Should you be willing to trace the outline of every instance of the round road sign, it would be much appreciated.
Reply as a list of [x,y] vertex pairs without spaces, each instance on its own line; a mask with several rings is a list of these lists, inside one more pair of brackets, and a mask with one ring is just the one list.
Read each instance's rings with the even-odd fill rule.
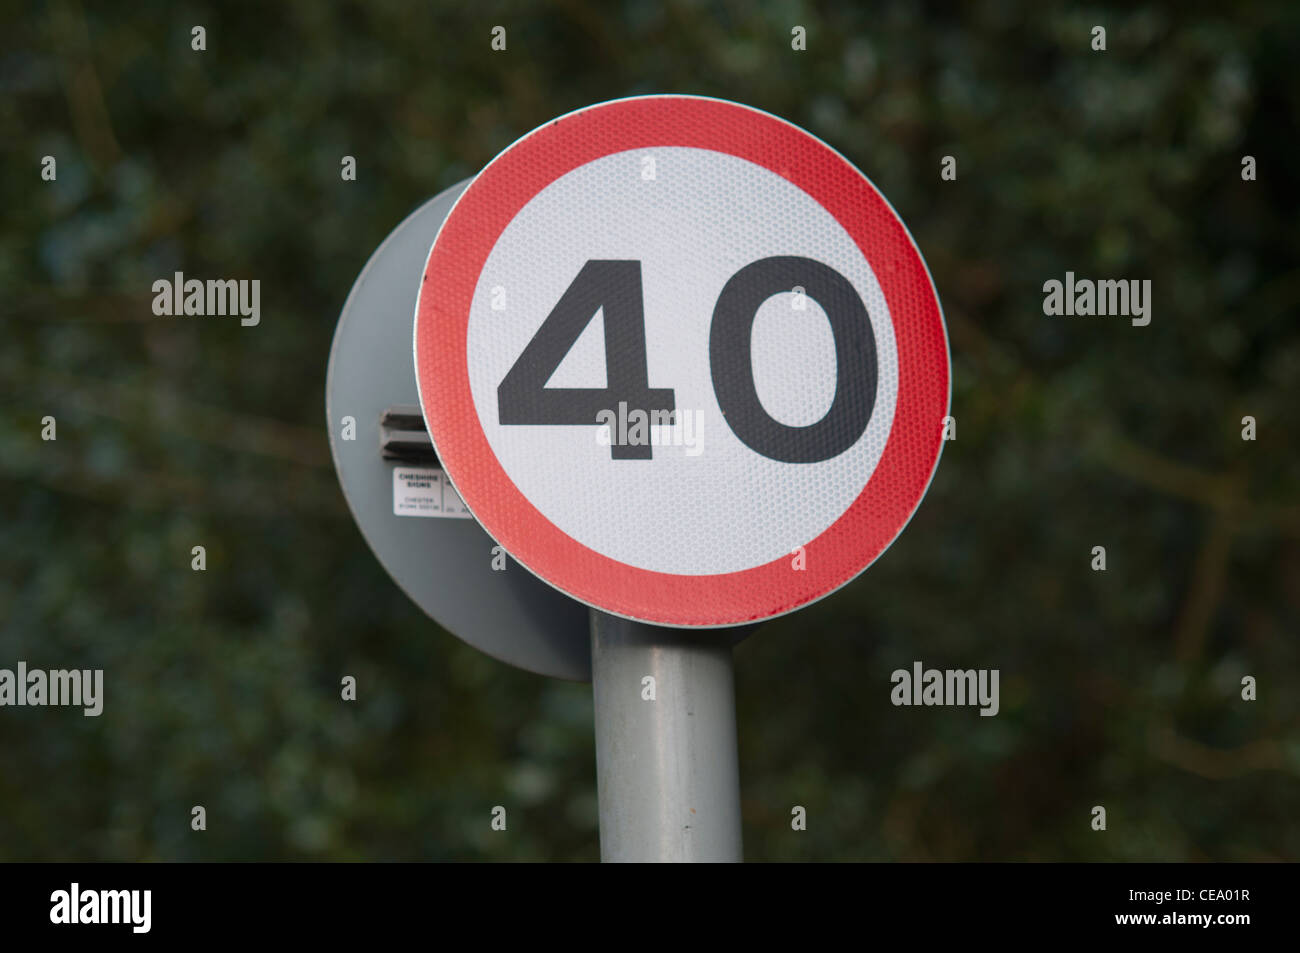
[[950,396],[950,365],[943,315],[929,272],[903,222],[866,177],[820,139],[770,114],[726,101],[673,95],[624,99],[584,108],[536,129],[499,154],[458,197],[431,247],[416,310],[415,357],[422,412],[447,474],[475,519],[521,564],[558,589],[605,612],[666,626],[720,626],[778,616],[822,597],[854,578],[891,544],[916,510],[937,465]]

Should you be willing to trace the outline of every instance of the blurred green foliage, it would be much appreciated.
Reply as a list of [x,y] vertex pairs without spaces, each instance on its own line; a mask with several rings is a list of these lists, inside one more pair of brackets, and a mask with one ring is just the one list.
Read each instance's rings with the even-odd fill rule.
[[[1295,420],[1300,391],[1297,71],[1300,7],[1292,3],[1096,6],[1064,12],[1025,0],[949,5],[566,0],[543,6],[410,2],[227,4],[147,2],[7,8],[0,29],[0,201],[0,666],[105,668],[106,714],[94,720],[73,709],[0,709],[0,859],[596,859],[591,690],[514,671],[465,647],[422,616],[391,584],[352,525],[329,461],[323,417],[323,379],[334,323],[353,279],[381,238],[421,201],[475,171],[518,136],[566,110],[621,95],[674,91],[734,98],[803,124],[860,165],[901,213],[929,262],[949,320],[958,432],[911,527],[868,574],[830,599],[766,626],[737,650],[745,836],[750,859],[1300,859],[1297,700],[1300,543]],[[150,284],[174,272],[262,279],[262,325],[153,317]],[[890,706],[889,673],[918,659],[938,667],[999,667],[1002,714]],[[1065,273],[1152,280],[1153,321],[1043,317],[1041,284]],[[510,805],[509,834],[488,830],[493,804]],[[1242,675],[1259,677],[1259,701],[1239,700]],[[358,677],[359,701],[339,701],[342,675]],[[488,49],[492,25],[508,27],[508,52]],[[209,831],[189,831],[193,804],[207,806]],[[1108,51],[1089,50],[1091,25],[1107,26]],[[1088,828],[1093,804],[1108,807],[1108,832]],[[357,156],[358,181],[339,181],[342,155]],[[1240,440],[1242,414],[1258,418],[1258,442]],[[792,25],[807,26],[808,52],[790,50]],[[1089,571],[1095,544],[1107,546],[1109,571]],[[792,805],[808,808],[808,831],[790,831]],[[189,570],[194,544],[208,547],[207,572]],[[1257,157],[1258,182],[1240,180],[1242,155]],[[45,414],[58,418],[58,442],[39,440]],[[58,157],[57,182],[38,177],[45,154]],[[192,25],[206,26],[207,52],[190,50]],[[946,154],[958,158],[957,182],[938,179]]]

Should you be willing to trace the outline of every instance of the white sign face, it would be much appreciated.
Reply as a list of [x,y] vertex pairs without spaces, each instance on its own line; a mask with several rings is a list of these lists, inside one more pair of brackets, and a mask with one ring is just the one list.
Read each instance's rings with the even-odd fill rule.
[[416,316],[416,364],[425,416],[442,463],[476,519],[521,563],[568,594],[609,612],[668,625],[733,625],[790,611],[843,585],[875,559],[901,530],[925,491],[937,460],[950,391],[946,334],[928,271],[895,213],[860,173],[820,141],[768,114],[716,100],[669,96],[616,101],[565,116],[525,137],[487,166],[454,206],[431,251]]
[[[482,271],[469,313],[468,348],[472,402],[490,446],[511,481],[542,514],[571,538],[621,563],[656,572],[700,575],[745,570],[783,556],[827,529],[858,496],[878,464],[892,422],[897,390],[897,359],[887,304],[868,262],[847,232],[824,209],[793,184],[750,161],[704,149],[664,148],[613,154],[584,165],[548,186],[524,207],[500,236]],[[710,314],[727,279],[750,263],[789,253],[824,262],[846,277],[867,307],[881,365],[871,420],[851,447],[818,467],[817,488],[800,489],[809,467],[757,454],[727,426],[714,391],[709,362]],[[651,460],[614,460],[610,443],[628,439],[628,413],[619,414],[619,393],[610,390],[613,427],[598,425],[502,425],[498,388],[595,249],[604,259],[639,262],[648,383],[672,388],[677,426],[647,429]],[[762,406],[777,422],[807,427],[826,415],[836,394],[836,343],[825,313],[819,303],[786,290],[760,304],[752,332],[753,378]],[[607,388],[605,311],[587,314],[590,321],[544,385],[549,388]],[[506,289],[506,310],[492,310],[492,288]],[[640,178],[645,158],[654,158],[655,180]],[[589,222],[591,227],[575,232],[573,221]],[[792,235],[791,222],[808,224]]]

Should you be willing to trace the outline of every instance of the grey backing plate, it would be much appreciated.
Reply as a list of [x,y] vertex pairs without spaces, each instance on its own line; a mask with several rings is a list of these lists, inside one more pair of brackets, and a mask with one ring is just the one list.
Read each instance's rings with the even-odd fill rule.
[[[590,680],[591,662],[587,607],[555,590],[510,559],[504,572],[491,569],[493,541],[473,519],[397,516],[393,512],[393,463],[380,456],[379,422],[382,411],[395,405],[419,405],[412,346],[415,305],[429,251],[439,228],[468,179],[437,195],[406,218],[376,250],[353,286],[338,323],[329,360],[326,388],[326,412],[331,451],[345,498],[367,543],[398,586],[426,613],[461,640],[502,661],[539,674],[580,681]],[[356,418],[356,440],[341,440],[342,417]]]

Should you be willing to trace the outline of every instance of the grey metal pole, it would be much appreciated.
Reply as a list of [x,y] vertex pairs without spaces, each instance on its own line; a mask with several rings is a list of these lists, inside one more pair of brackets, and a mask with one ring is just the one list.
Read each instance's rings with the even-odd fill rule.
[[684,631],[639,623],[591,610],[592,661],[601,857],[604,862],[738,862],[743,859],[732,651],[735,634],[726,630]]

